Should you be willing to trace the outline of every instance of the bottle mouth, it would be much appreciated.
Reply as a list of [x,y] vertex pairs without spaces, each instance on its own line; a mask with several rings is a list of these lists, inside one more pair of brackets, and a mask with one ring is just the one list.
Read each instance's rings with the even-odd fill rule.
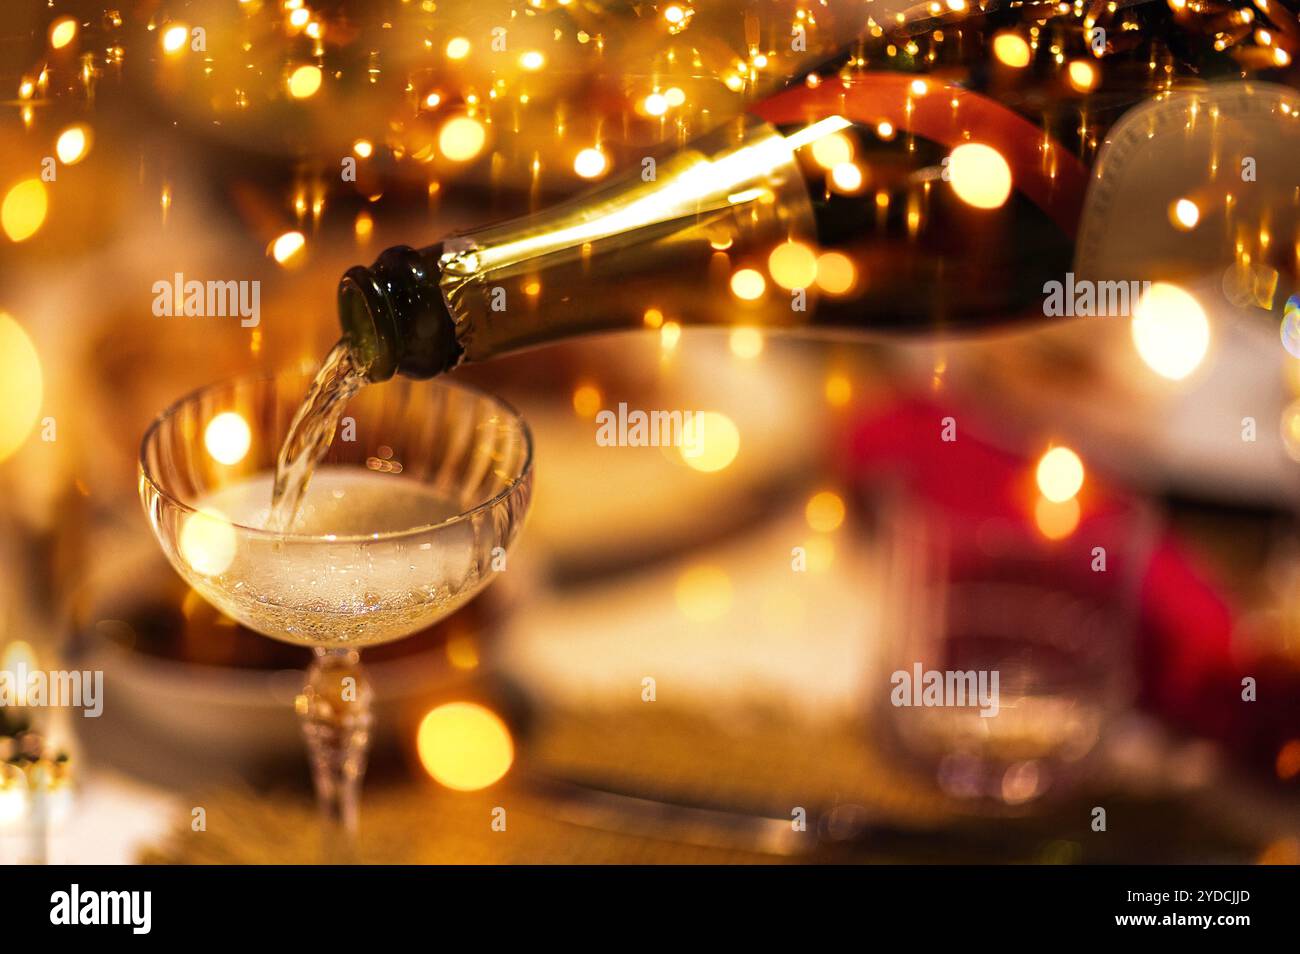
[[396,323],[390,304],[373,271],[363,266],[355,266],[346,272],[340,282],[337,298],[339,318],[344,336],[349,342],[354,359],[364,369],[368,380],[377,383],[391,378],[397,370],[397,344]]
[[370,268],[356,266],[345,272],[338,289],[339,320],[357,361],[371,382],[385,381],[395,374],[423,380],[446,371],[460,360],[462,353],[454,323],[440,287],[437,260],[441,246],[419,251],[406,246],[396,246],[383,251]]

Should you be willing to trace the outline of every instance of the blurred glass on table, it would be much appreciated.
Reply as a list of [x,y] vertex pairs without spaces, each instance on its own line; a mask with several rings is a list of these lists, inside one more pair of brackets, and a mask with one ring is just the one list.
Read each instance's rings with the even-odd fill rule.
[[874,503],[884,560],[881,672],[889,674],[889,689],[873,688],[882,741],[904,764],[929,777],[947,795],[970,802],[980,810],[1015,810],[1050,795],[1061,796],[1080,778],[1110,723],[1134,698],[1139,589],[1151,537],[1149,519],[1136,507],[1080,518],[1077,497],[1057,503],[1041,497],[1033,515],[978,513],[892,489]]

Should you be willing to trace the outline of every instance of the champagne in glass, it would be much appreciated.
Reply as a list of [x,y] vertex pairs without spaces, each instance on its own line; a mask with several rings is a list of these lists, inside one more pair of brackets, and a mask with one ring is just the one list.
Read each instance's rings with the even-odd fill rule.
[[[271,638],[312,647],[317,655],[296,706],[303,724],[332,857],[342,858],[358,823],[358,800],[370,732],[370,691],[358,650],[420,631],[465,604],[494,577],[526,514],[531,492],[531,435],[515,411],[501,401],[447,380],[416,388],[410,381],[363,389],[332,360],[314,382],[299,373],[237,379],[200,390],[171,406],[146,432],[141,447],[140,492],[152,528],[174,568],[208,601],[244,625]],[[216,417],[235,413],[247,424],[250,440],[241,454],[217,453],[204,438]],[[294,514],[279,524],[271,489],[287,486],[281,461],[288,461]],[[330,442],[349,387],[354,393],[346,408],[356,427],[356,439]],[[319,457],[324,463],[308,483]]]

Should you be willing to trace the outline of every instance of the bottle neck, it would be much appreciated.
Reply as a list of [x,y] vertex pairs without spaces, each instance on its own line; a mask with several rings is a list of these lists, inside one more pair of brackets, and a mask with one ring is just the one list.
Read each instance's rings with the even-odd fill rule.
[[[772,247],[786,241],[813,242],[815,228],[811,204],[793,150],[798,144],[762,120],[747,114],[668,156],[647,160],[604,187],[529,216],[458,234],[421,251],[400,247],[383,252],[373,266],[348,270],[339,289],[340,318],[362,362],[370,363],[372,381],[396,374],[428,378],[464,360],[475,361],[572,335],[643,325],[648,314],[689,315],[692,323],[736,323],[737,310],[725,287],[736,261],[762,262]],[[747,307],[744,320],[766,325],[796,323],[801,316],[786,303],[767,296]]]
[[366,368],[369,380],[378,382],[399,374],[419,379],[431,377],[456,365],[463,353],[456,336],[456,327],[438,285],[440,244],[420,250],[401,245],[383,251],[371,267],[355,266],[344,274],[338,290],[338,310],[344,336],[349,342],[356,364]]

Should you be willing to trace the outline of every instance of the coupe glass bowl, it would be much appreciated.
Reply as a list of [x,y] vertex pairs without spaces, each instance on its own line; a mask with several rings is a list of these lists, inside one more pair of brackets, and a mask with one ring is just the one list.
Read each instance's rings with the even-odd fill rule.
[[302,717],[320,800],[328,819],[354,834],[370,722],[368,686],[358,650],[420,631],[464,605],[507,566],[507,554],[527,513],[532,488],[531,433],[517,412],[498,399],[452,381],[413,382],[402,379],[362,388],[349,404],[334,440],[317,470],[318,487],[364,476],[373,492],[377,481],[391,481],[393,493],[411,496],[410,526],[368,526],[366,513],[340,508],[340,528],[314,525],[312,533],[268,531],[245,513],[229,516],[218,507],[224,491],[254,479],[266,482],[266,509],[278,451],[312,378],[303,370],[262,377],[238,378],[196,391],[170,407],[147,430],[141,446],[139,488],[149,523],[171,564],[200,595],[238,622],[269,637],[312,647],[317,654],[296,707]]

